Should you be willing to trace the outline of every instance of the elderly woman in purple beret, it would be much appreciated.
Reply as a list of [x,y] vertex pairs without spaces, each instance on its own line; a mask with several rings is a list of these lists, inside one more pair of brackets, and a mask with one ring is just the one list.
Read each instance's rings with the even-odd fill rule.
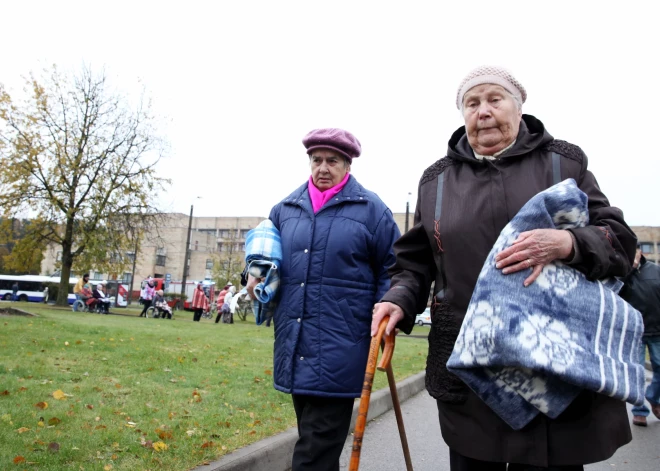
[[[270,219],[280,232],[283,258],[280,269],[280,285],[273,319],[275,326],[274,363],[274,386],[277,390],[291,394],[298,424],[299,438],[295,446],[292,462],[293,471],[339,470],[339,460],[348,431],[355,398],[360,397],[369,348],[372,307],[389,289],[388,268],[394,263],[393,244],[400,235],[391,212],[376,194],[364,188],[350,173],[352,162],[361,155],[361,143],[346,130],[330,128],[311,131],[302,141],[309,155],[310,179],[272,208]],[[249,277],[248,292],[255,285],[257,280]]]
[[602,394],[583,391],[556,420],[541,414],[521,430],[512,429],[446,367],[482,267],[501,231],[530,198],[562,180],[572,178],[588,197],[589,225],[569,230],[541,229],[525,232],[496,258],[496,266],[504,275],[526,270],[525,287],[534,282],[545,265],[560,260],[585,274],[590,280],[625,275],[630,271],[637,239],[625,222],[621,211],[611,206],[588,168],[586,154],[576,145],[553,138],[539,119],[521,112],[527,96],[525,88],[507,71],[498,67],[481,67],[468,74],[459,86],[455,102],[465,122],[450,138],[446,156],[431,165],[421,177],[413,227],[395,245],[396,263],[391,270],[392,287],[375,308],[372,332],[385,315],[390,315],[389,332],[396,326],[407,333],[411,332],[416,314],[425,310],[432,282],[434,290],[426,382],[427,390],[437,401],[442,436],[450,447],[451,471],[558,470],[583,470],[583,464],[605,460],[632,438],[625,403]]

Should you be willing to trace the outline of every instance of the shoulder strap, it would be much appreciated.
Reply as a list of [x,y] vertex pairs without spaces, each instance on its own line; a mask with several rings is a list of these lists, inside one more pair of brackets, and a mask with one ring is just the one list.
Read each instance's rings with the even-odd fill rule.
[[553,181],[553,185],[559,184],[562,180],[561,175],[560,156],[557,152],[552,152],[552,161]]
[[436,199],[434,217],[434,235],[438,248],[438,252],[437,257],[440,276],[436,278],[435,295],[436,298],[444,298],[444,289],[446,285],[446,282],[443,263],[443,252],[439,225],[441,220],[444,183],[445,174],[443,170],[437,177]]

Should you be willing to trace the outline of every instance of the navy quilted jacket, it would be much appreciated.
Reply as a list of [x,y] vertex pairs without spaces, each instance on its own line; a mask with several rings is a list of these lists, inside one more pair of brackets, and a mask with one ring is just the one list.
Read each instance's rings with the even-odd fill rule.
[[392,245],[400,235],[391,212],[376,194],[364,189],[352,175],[342,190],[315,215],[312,208],[306,183],[273,208],[269,217],[281,234],[283,254],[278,304],[274,314],[275,333],[274,356],[274,384],[276,389],[286,393],[339,397],[360,397],[369,348],[372,307],[389,288],[388,267],[394,263]]

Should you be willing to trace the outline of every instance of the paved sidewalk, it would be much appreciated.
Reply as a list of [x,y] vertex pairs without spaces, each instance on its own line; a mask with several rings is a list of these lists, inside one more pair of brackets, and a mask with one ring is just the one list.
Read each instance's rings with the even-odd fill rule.
[[[415,471],[440,471],[449,470],[448,449],[441,437],[435,400],[429,396],[425,390],[401,404],[413,465]],[[405,471],[405,464],[398,434],[394,413],[390,411],[370,423],[365,431],[359,471]],[[660,421],[650,414],[647,428],[632,426],[633,441],[618,451],[611,459],[584,467],[586,471],[610,471],[614,470],[635,471],[660,471]],[[353,437],[349,436],[340,462],[342,470],[348,469]],[[647,378],[651,379],[648,371]]]

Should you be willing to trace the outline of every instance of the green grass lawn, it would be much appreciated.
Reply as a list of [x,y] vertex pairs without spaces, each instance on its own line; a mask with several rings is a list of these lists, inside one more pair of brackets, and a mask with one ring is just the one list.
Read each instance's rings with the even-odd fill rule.
[[[40,317],[0,316],[0,469],[79,470],[186,470],[295,425],[295,416],[289,396],[275,391],[272,385],[272,354],[273,330],[238,321],[234,325],[216,324],[209,320],[193,324],[190,313],[176,312],[174,321],[138,318],[136,309],[117,310],[122,316],[87,314],[21,303],[14,306],[29,310]],[[424,369],[428,342],[424,339],[399,336],[393,362],[395,374],[399,380]],[[374,390],[387,386],[385,373],[377,373]]]

